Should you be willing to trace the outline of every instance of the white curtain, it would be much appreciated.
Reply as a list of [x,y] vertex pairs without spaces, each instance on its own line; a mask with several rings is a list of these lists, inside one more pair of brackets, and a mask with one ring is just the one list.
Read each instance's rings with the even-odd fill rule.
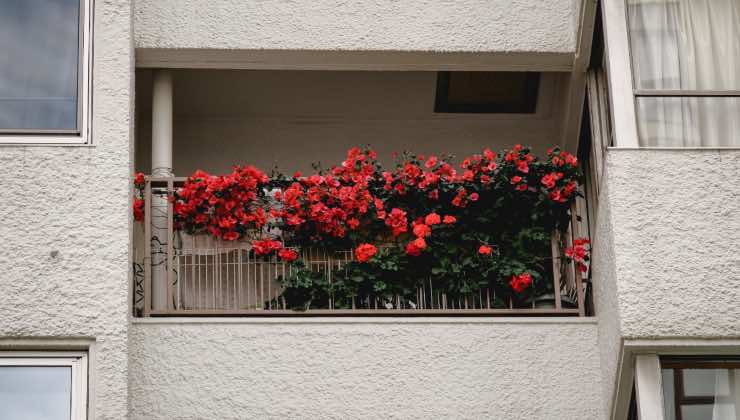
[[[628,0],[628,13],[635,88],[643,90],[712,90],[717,91],[740,90],[740,0]],[[730,97],[637,97],[637,116],[642,146],[683,147],[740,146],[740,98]]]

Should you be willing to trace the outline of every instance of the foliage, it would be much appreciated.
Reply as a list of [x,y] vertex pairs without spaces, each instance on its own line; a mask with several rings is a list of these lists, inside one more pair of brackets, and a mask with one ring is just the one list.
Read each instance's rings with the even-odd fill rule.
[[[527,147],[517,146],[495,153],[488,149],[466,158],[456,168],[450,156],[426,156],[403,153],[393,170],[384,171],[372,149],[352,148],[340,165],[305,176],[299,173],[289,176],[277,173],[268,177],[254,167],[235,167],[232,175],[215,176],[197,171],[174,196],[176,227],[191,232],[207,232],[226,241],[255,236],[254,248],[266,256],[276,254],[290,265],[290,274],[279,279],[285,288],[283,296],[295,306],[334,296],[335,305],[349,304],[354,299],[376,298],[386,302],[397,296],[414,303],[418,286],[428,284],[452,297],[474,294],[487,287],[493,288],[499,296],[522,302],[551,288],[551,234],[555,231],[566,231],[570,218],[569,209],[578,192],[578,160],[572,155],[555,147],[548,151],[546,160],[538,160]],[[333,274],[333,282],[327,282],[324,274],[311,271],[304,261],[285,251],[286,244],[299,249],[320,246],[329,252],[354,249],[356,259]],[[582,267],[588,259],[581,242],[566,258],[574,259]]]

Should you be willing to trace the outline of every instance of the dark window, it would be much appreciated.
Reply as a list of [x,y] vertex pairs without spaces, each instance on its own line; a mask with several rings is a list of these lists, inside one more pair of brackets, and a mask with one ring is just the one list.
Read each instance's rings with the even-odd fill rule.
[[439,72],[437,78],[437,87],[435,107],[435,112],[442,113],[535,113],[540,79],[540,73],[534,72]]
[[79,98],[81,71],[80,47],[81,43],[81,0],[0,0],[0,89],[0,132],[7,133],[48,132],[79,132]]

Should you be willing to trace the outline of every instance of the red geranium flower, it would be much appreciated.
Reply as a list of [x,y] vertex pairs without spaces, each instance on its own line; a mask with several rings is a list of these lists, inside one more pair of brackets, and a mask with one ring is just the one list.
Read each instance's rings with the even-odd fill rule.
[[457,219],[453,216],[449,215],[445,215],[447,216],[444,216],[443,221],[444,224],[452,224],[456,223]]
[[137,221],[143,221],[144,219],[144,207],[145,203],[143,199],[138,199],[138,198],[134,200],[133,205],[133,211],[134,219]]
[[385,222],[387,226],[391,227],[393,236],[397,236],[402,233],[407,232],[408,228],[408,223],[406,217],[406,212],[398,208],[393,208],[390,213],[386,218]]
[[144,186],[145,182],[145,176],[143,173],[139,172],[135,174],[134,180],[134,184],[137,188],[141,188]]
[[485,245],[481,245],[478,250],[479,254],[488,256],[492,255],[493,249],[489,246]]
[[238,232],[232,231],[230,231],[223,234],[223,239],[227,241],[232,241],[237,239],[241,236],[240,235]]
[[295,260],[298,258],[298,254],[295,250],[287,248],[283,248],[278,251],[278,255],[283,261],[290,262]]
[[436,225],[440,223],[441,223],[441,219],[439,215],[433,212],[428,214],[425,218],[425,224],[430,226],[432,225]]
[[532,276],[528,273],[523,273],[519,275],[513,275],[510,281],[510,285],[515,292],[520,293],[529,287],[532,283]]
[[363,243],[356,248],[355,252],[355,256],[358,262],[366,262],[375,255],[377,254],[377,249],[373,244]]
[[273,252],[282,248],[281,242],[275,240],[265,239],[267,240],[255,241],[252,244],[252,245],[256,255],[260,256],[261,255],[268,255]]
[[407,243],[405,250],[407,255],[414,256],[418,256],[420,255],[422,250],[416,246],[415,241],[414,241]]

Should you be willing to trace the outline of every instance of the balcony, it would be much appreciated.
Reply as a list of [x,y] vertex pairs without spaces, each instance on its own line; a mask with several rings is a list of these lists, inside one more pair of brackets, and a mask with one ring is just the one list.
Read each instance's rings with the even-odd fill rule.
[[[449,287],[436,273],[421,278],[411,271],[391,282],[377,281],[381,290],[343,289],[357,266],[356,241],[343,247],[323,241],[292,243],[289,236],[281,245],[296,251],[314,281],[323,283],[320,292],[303,305],[295,305],[283,284],[286,278],[295,275],[294,267],[274,255],[257,256],[252,242],[242,236],[234,242],[215,238],[202,228],[196,232],[183,229],[171,198],[188,180],[170,174],[184,175],[203,169],[211,173],[227,173],[231,164],[248,163],[265,169],[276,166],[290,174],[295,170],[311,174],[311,162],[339,162],[348,147],[367,144],[377,147],[378,162],[388,166],[395,151],[412,150],[426,154],[449,153],[465,157],[489,147],[502,150],[519,143],[532,145],[532,154],[542,157],[553,142],[551,133],[567,133],[565,126],[570,114],[559,105],[568,94],[566,73],[500,73],[460,74],[462,83],[479,83],[502,101],[470,113],[466,107],[452,109],[454,75],[432,72],[348,72],[184,70],[160,72],[143,69],[137,75],[137,171],[155,170],[155,174],[147,177],[141,192],[143,221],[134,226],[134,313],[139,316],[492,316],[584,316],[590,314],[588,272],[582,272],[563,254],[577,239],[589,237],[589,204],[583,195],[568,201],[557,228],[544,229],[535,249],[522,251],[533,255],[518,263],[536,266],[535,285],[520,294],[511,293],[509,274],[494,281],[476,271],[453,277],[464,286]],[[408,233],[376,241],[380,253],[393,253],[415,237],[411,232],[415,215],[406,222]],[[543,192],[538,178],[528,183],[534,197]],[[460,90],[463,100],[475,101],[477,89]],[[280,230],[261,229],[261,235],[280,236]],[[588,153],[581,153],[581,166],[588,164]],[[508,272],[524,273],[526,267],[514,267]],[[287,186],[265,188],[265,195]],[[517,209],[514,219],[527,223]],[[501,251],[493,238],[493,254]],[[445,93],[446,86],[448,103],[440,102]],[[160,173],[160,168],[169,168],[169,174]]]
[[[191,235],[176,230],[172,201],[168,200],[186,179],[148,177],[144,189],[144,222],[137,227],[137,237],[134,247],[135,313],[140,316],[426,316],[585,316],[588,311],[588,273],[579,272],[574,261],[564,261],[562,246],[572,246],[574,239],[586,237],[585,200],[578,200],[571,206],[569,227],[564,236],[554,231],[551,237],[551,254],[544,258],[550,270],[546,276],[546,286],[536,295],[522,301],[499,295],[493,287],[482,287],[471,293],[451,295],[438,287],[433,277],[417,286],[412,296],[389,295],[378,296],[371,294],[355,296],[341,301],[330,295],[311,303],[305,308],[288,308],[279,279],[290,273],[291,267],[273,255],[268,258],[257,256],[249,242],[228,242],[203,235]],[[324,276],[327,283],[332,284],[334,277],[345,272],[347,265],[355,259],[352,250],[331,251],[318,247],[299,250],[301,260],[305,261],[310,270]],[[161,240],[163,233],[170,240]]]

